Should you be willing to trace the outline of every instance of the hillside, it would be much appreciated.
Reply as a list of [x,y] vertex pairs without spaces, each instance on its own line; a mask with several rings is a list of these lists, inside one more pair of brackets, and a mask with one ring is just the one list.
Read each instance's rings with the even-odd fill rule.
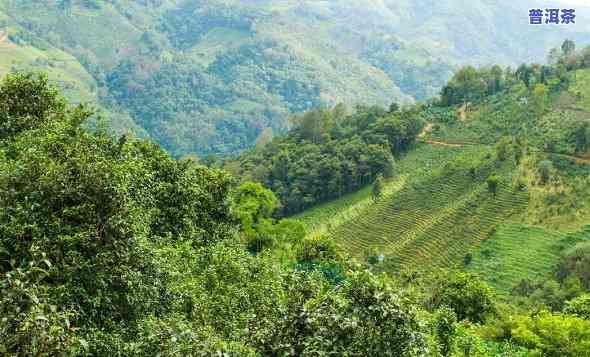
[[[490,3],[482,0],[466,3],[449,0],[441,2],[423,1],[300,1],[288,0],[232,1],[228,0],[144,1],[137,0],[83,1],[68,0],[43,2],[1,0],[0,5],[0,74],[15,68],[44,70],[63,87],[73,101],[97,101],[118,132],[129,130],[154,139],[175,156],[196,153],[200,155],[234,153],[249,147],[262,135],[284,132],[289,126],[287,119],[291,114],[343,102],[351,106],[357,103],[387,106],[392,102],[409,103],[434,96],[459,65],[464,63],[513,65],[543,57],[548,50],[567,37],[584,42],[585,22],[582,17],[576,26],[563,26],[542,33],[527,25],[529,10],[522,5]],[[502,18],[503,26],[494,26],[496,18]]]
[[[502,79],[504,89],[467,102],[462,99],[457,104],[426,106],[421,111],[426,123],[415,147],[396,157],[395,175],[386,182],[379,199],[372,199],[370,185],[362,190],[319,205],[294,216],[309,227],[311,235],[329,235],[344,252],[360,261],[372,264],[375,269],[394,272],[410,269],[429,271],[439,268],[456,267],[479,274],[502,294],[507,294],[524,279],[536,280],[544,279],[554,271],[563,253],[578,243],[590,240],[587,224],[590,220],[589,161],[590,111],[586,105],[590,80],[587,69],[571,69],[562,76],[554,73],[545,78],[541,74],[548,69],[538,66],[533,69],[534,74],[528,87],[521,80]],[[464,68],[444,88],[453,88],[456,79],[463,78]],[[471,78],[477,82],[488,73],[483,71]],[[474,96],[474,90],[469,90],[466,95]],[[581,52],[588,56],[588,49]]]

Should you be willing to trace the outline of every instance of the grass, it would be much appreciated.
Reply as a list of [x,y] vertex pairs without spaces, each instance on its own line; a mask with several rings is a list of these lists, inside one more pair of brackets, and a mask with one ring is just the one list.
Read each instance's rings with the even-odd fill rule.
[[32,71],[47,73],[50,79],[60,87],[68,98],[74,103],[87,102],[96,102],[96,95],[93,88],[94,80],[74,57],[60,50],[52,48],[45,50],[41,50],[35,47],[26,45],[25,46],[17,45],[5,39],[0,45],[0,77],[14,69],[24,69]]
[[509,293],[512,287],[524,278],[533,280],[544,277],[552,271],[559,260],[561,251],[572,246],[577,242],[590,239],[590,226],[575,234],[568,234],[561,232],[549,230],[543,228],[518,224],[501,224],[490,239],[483,241],[479,247],[473,252],[473,260],[467,269],[478,274],[501,293]]

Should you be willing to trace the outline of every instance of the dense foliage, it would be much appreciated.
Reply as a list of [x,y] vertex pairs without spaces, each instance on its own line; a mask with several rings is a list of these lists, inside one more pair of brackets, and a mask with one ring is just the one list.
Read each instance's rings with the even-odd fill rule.
[[[191,160],[175,161],[153,144],[126,135],[115,141],[101,128],[89,133],[82,125],[93,113],[82,107],[67,107],[44,77],[18,74],[7,76],[0,87],[0,97],[5,98],[0,117],[5,128],[12,122],[20,123],[17,130],[9,131],[0,142],[0,352],[17,355],[156,355],[208,355],[213,353],[283,355],[351,354],[422,355],[427,351],[426,333],[409,295],[389,278],[358,269],[349,272],[340,258],[324,254],[320,245],[301,244],[300,263],[308,263],[305,269],[277,269],[265,254],[250,255],[238,239],[265,232],[265,219],[279,243],[302,240],[296,225],[270,220],[277,201],[272,193],[257,184],[245,184],[235,190],[230,177],[219,171],[207,169]],[[342,278],[337,286],[316,272],[323,263],[341,264]],[[27,105],[43,94],[47,99],[43,107]]]
[[[342,105],[294,116],[292,132],[281,138],[260,138],[258,147],[223,165],[240,176],[238,181],[224,171],[199,165],[196,159],[176,160],[155,144],[126,134],[115,140],[88,106],[70,106],[44,76],[17,73],[6,76],[0,84],[0,355],[155,355],[324,356],[328,355],[453,356],[583,356],[590,355],[590,296],[590,249],[583,233],[550,243],[566,247],[551,274],[536,280],[524,279],[502,298],[475,274],[450,270],[408,269],[374,256],[367,264],[348,258],[333,237],[318,230],[308,233],[302,222],[276,218],[367,186],[369,205],[379,205],[391,197],[390,184],[397,176],[397,159],[409,154],[419,133],[428,134],[423,121],[439,115],[438,126],[456,121],[449,102],[399,108],[357,107],[351,115]],[[490,215],[498,198],[516,207],[525,190],[544,190],[571,179],[561,173],[563,162],[533,155],[527,139],[503,137],[492,148],[467,150],[446,162],[443,155],[430,157],[407,188],[391,200],[392,207],[403,207],[404,198],[420,197],[420,202],[431,209],[444,199],[461,197],[475,186],[482,203],[467,202],[468,210],[442,212],[434,239],[423,240],[416,257],[427,257],[438,237],[445,235],[450,246],[463,231],[488,224],[477,217],[479,209]],[[546,74],[547,84],[533,72],[530,82],[507,70],[497,91],[475,93],[470,80],[490,74],[484,70],[451,80],[457,104],[526,95],[521,108],[551,104],[551,93],[561,96],[565,88],[576,83],[572,73],[583,60],[562,75]],[[531,170],[534,176],[524,183],[523,176],[507,176],[514,168]],[[584,58],[585,54],[563,44],[567,58]],[[583,154],[586,132],[573,136]],[[432,185],[452,181],[440,196]],[[466,268],[473,263],[471,252],[462,259]],[[530,112],[526,118],[546,114],[544,109]],[[87,123],[95,118],[99,122],[89,130]],[[387,267],[396,267],[387,273],[375,273]],[[567,195],[561,191],[555,194],[556,201]]]
[[373,182],[379,174],[389,177],[393,176],[395,171],[394,154],[400,154],[409,149],[423,126],[422,112],[420,106],[399,110],[395,106],[388,112],[376,107],[357,107],[354,114],[347,114],[343,105],[339,105],[331,109],[318,109],[293,118],[294,125],[289,134],[243,154],[236,161],[230,160],[225,163],[226,168],[236,171],[240,177],[245,177],[261,182],[275,193],[283,205],[283,214],[291,214],[300,211],[316,203],[339,197]]

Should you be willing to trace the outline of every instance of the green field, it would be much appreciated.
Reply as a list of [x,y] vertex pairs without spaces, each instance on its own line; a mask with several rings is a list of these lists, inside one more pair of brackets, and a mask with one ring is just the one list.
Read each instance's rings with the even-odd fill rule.
[[[371,187],[370,185],[358,191],[328,202],[318,205],[292,217],[305,223],[313,232],[318,231],[325,232],[328,228],[333,229],[353,218],[364,213],[368,209],[381,203],[374,203],[371,197]],[[388,198],[411,181],[416,182],[430,175],[432,170],[441,166],[456,154],[462,152],[463,148],[457,148],[441,146],[433,146],[420,143],[416,148],[403,156],[396,162],[396,176],[387,182],[384,192],[382,201]]]
[[588,226],[578,233],[570,234],[549,230],[539,227],[534,227],[517,224],[501,224],[490,238],[482,242],[478,249],[473,254],[473,261],[468,265],[468,270],[479,274],[500,292],[508,293],[513,286],[523,279],[533,280],[545,277],[554,269],[559,259],[562,250],[572,246],[577,242],[590,239],[590,227]]
[[422,144],[397,162],[398,177],[389,182],[387,192],[378,202],[373,203],[370,197],[370,187],[339,199],[316,207],[295,217],[305,222],[312,231],[330,232],[344,251],[362,261],[373,255],[384,255],[387,270],[394,271],[403,266],[413,267],[418,269],[437,266],[449,266],[461,263],[465,255],[493,233],[496,226],[512,216],[524,210],[529,199],[525,192],[518,192],[511,187],[510,169],[500,169],[504,174],[504,180],[495,196],[488,191],[484,180],[493,168],[483,164],[474,178],[469,169],[471,161],[486,157],[490,149],[474,146],[462,147],[434,146]]

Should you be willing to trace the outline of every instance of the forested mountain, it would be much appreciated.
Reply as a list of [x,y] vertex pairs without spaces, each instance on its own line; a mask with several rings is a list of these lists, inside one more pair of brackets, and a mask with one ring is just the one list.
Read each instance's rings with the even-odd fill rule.
[[129,130],[154,139],[175,156],[196,153],[200,155],[234,153],[252,145],[261,136],[284,131],[289,125],[288,116],[319,106],[332,106],[338,103],[388,106],[391,102],[408,103],[434,96],[459,65],[464,63],[514,65],[527,60],[542,58],[548,49],[566,37],[582,41],[588,28],[583,11],[579,11],[579,21],[574,26],[556,26],[547,32],[528,25],[528,8],[541,5],[521,2],[380,0],[330,1],[263,0],[249,1],[225,0],[62,0],[56,1],[0,0],[0,74],[15,69],[35,69],[48,71],[51,79],[56,80],[74,102],[87,101],[98,103],[117,131]]

